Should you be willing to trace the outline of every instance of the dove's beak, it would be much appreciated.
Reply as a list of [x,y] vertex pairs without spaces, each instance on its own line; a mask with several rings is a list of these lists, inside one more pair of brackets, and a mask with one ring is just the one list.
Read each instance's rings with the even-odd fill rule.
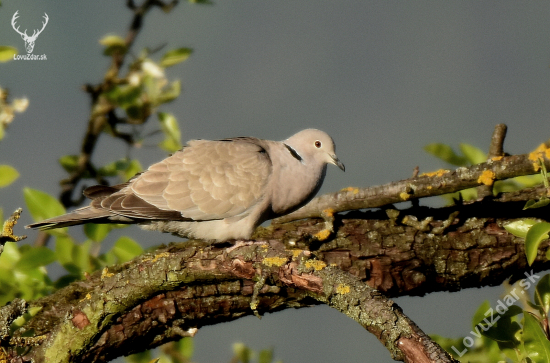
[[330,155],[331,160],[330,162],[338,167],[343,171],[345,172],[345,165],[338,159],[336,155]]

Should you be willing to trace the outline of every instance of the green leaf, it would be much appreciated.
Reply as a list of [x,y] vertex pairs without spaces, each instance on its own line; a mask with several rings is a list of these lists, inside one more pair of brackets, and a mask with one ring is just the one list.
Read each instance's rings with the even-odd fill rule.
[[14,59],[14,57],[18,52],[16,48],[9,46],[0,46],[0,62],[6,62]]
[[90,240],[88,240],[80,245],[75,244],[73,249],[72,260],[73,264],[78,268],[81,273],[88,272],[92,272],[95,268],[93,259],[90,255],[90,249],[93,242]]
[[60,277],[55,281],[54,286],[57,289],[63,288],[76,281],[78,281],[82,279],[82,275],[80,272],[76,273],[74,273],[70,272],[70,274],[66,274]]
[[523,238],[525,239],[530,228],[536,224],[540,222],[539,221],[532,219],[522,219],[506,224],[504,227],[508,232],[518,237]]
[[129,356],[125,357],[125,362],[128,363],[148,363],[151,359],[151,352],[152,351],[148,350],[143,352],[133,354]]
[[125,40],[119,36],[115,35],[108,35],[100,39],[99,43],[105,46],[104,53],[106,55],[111,55],[117,53],[117,52],[122,54],[126,52],[127,49]]
[[168,88],[162,90],[162,92],[157,96],[155,100],[155,104],[158,105],[170,102],[177,98],[180,95],[181,91],[181,83],[179,80],[175,80],[177,81],[172,82]]
[[109,266],[117,264],[118,260],[118,259],[112,250],[102,254],[98,257],[98,263],[102,266]]
[[73,249],[75,245],[74,240],[68,235],[64,236],[56,236],[55,243],[55,250],[57,259],[62,266],[66,264],[73,264]]
[[550,361],[550,343],[538,321],[534,316],[529,313],[524,313],[523,336],[524,345],[527,356],[532,359],[536,363],[544,363]]
[[424,150],[429,153],[451,164],[459,166],[463,166],[467,164],[467,161],[465,157],[460,156],[455,153],[451,147],[445,144],[439,143],[433,143],[428,145],[424,146]]
[[45,266],[55,261],[56,259],[56,254],[51,250],[45,247],[32,247],[32,248],[24,252],[15,267],[16,270],[21,271],[27,271],[41,266]]
[[174,343],[177,350],[182,356],[186,358],[190,361],[193,355],[194,351],[194,342],[192,337],[185,337]]
[[118,259],[120,264],[126,262],[143,253],[143,248],[135,241],[129,237],[125,236],[121,236],[115,243],[112,250],[115,255]]
[[472,328],[473,328],[481,322],[482,322],[485,317],[486,319],[485,312],[486,312],[491,308],[490,304],[488,300],[485,300],[478,308],[474,314],[472,320]]
[[536,258],[539,245],[544,240],[548,239],[548,233],[550,230],[550,223],[546,222],[541,222],[532,226],[527,233],[525,240],[525,251],[529,265],[533,263]]
[[105,92],[105,95],[109,101],[110,101],[121,107],[127,108],[133,106],[140,105],[141,101],[142,89],[140,86],[124,85],[120,85],[114,87],[107,92]]
[[475,165],[487,161],[487,154],[485,153],[480,149],[472,145],[464,143],[460,143],[459,146],[460,149],[463,154],[468,162]]
[[112,229],[111,225],[105,224],[88,223],[84,225],[84,231],[87,237],[94,241],[95,242],[101,242],[107,235]]
[[34,316],[40,311],[42,310],[42,307],[32,307],[25,313],[14,320],[12,325],[11,328],[13,329],[12,332],[17,330],[13,328],[19,328],[23,326]]
[[238,342],[233,344],[233,349],[234,355],[240,362],[245,363],[249,363],[251,358],[252,352],[246,345],[240,342]]
[[484,320],[479,323],[485,328],[477,328],[478,331],[485,336],[500,343],[508,343],[508,349],[511,349],[520,342],[516,338],[516,334],[521,328],[519,324],[511,319],[514,317],[525,312],[518,306],[512,304],[503,314],[499,314],[498,319],[494,325],[493,322],[497,319],[490,316],[485,318]]
[[540,200],[537,201],[533,200],[528,200],[523,208],[523,210],[530,209],[532,209],[544,207],[550,204],[550,199],[543,196]]
[[158,145],[163,149],[169,152],[174,152],[182,148],[181,141],[181,135],[177,121],[175,117],[171,114],[163,112],[159,112],[158,117],[161,124],[161,128],[166,138]]
[[32,307],[28,309],[28,313],[30,317],[32,317],[34,316],[44,308],[40,306],[41,307],[35,306],[37,307]]
[[535,174],[537,175],[521,176],[516,177],[506,180],[495,181],[493,188],[495,195],[505,192],[510,192],[519,190],[530,187],[533,187],[541,184],[543,181],[541,174]]
[[542,177],[539,173],[534,175],[520,176],[509,179],[510,180],[516,182],[521,186],[518,190],[523,188],[532,187],[538,185],[542,183]]
[[271,363],[273,358],[273,350],[271,349],[264,349],[266,350],[261,350],[259,354],[258,363]]
[[546,274],[539,281],[536,286],[534,297],[535,303],[541,307],[547,316],[550,309],[550,274]]
[[58,160],[60,164],[69,174],[73,172],[77,169],[79,156],[75,155],[65,155],[61,157]]
[[130,164],[130,160],[126,158],[112,162],[98,169],[98,174],[105,177],[109,177],[116,176],[121,172],[122,172],[128,168]]
[[31,215],[35,221],[41,221],[45,219],[65,214],[65,209],[57,199],[44,192],[35,189],[25,188],[23,189],[26,205]]
[[4,246],[4,250],[0,257],[0,266],[9,270],[13,270],[14,267],[21,257],[21,253],[17,244],[15,243],[6,243]]
[[[77,245],[71,237],[67,235],[56,237],[56,245],[55,250],[58,261],[71,275],[81,277],[83,273],[89,266],[89,258],[88,254],[90,242],[89,240],[87,244]],[[72,278],[68,279],[72,281]]]
[[134,122],[141,124],[144,120],[145,118],[149,116],[151,111],[150,106],[149,104],[144,104],[140,101],[133,104],[125,107],[124,109],[129,119],[134,120]]
[[0,165],[0,187],[5,187],[9,185],[15,181],[19,176],[19,174],[16,169],[8,165]]
[[184,61],[187,60],[192,53],[192,49],[188,48],[180,48],[171,50],[164,54],[160,62],[160,67],[169,67]]
[[125,181],[126,181],[133,177],[137,174],[143,170],[143,169],[139,161],[134,159],[135,160],[131,160],[126,169],[122,171],[122,176]]

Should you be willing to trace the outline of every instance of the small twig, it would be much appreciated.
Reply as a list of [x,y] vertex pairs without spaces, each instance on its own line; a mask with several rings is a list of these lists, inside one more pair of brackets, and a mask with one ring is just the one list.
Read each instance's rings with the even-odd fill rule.
[[503,156],[504,154],[503,146],[507,131],[507,126],[504,124],[499,124],[495,126],[495,128],[492,137],[488,157],[490,158]]
[[[503,145],[507,130],[507,126],[504,124],[499,124],[495,126],[495,128],[491,140],[488,156],[488,160],[490,160],[504,156]],[[488,185],[482,185],[477,188],[478,198],[481,199],[493,196],[493,184]]]
[[416,178],[419,174],[419,170],[420,170],[418,165],[413,169],[413,173],[412,178]]

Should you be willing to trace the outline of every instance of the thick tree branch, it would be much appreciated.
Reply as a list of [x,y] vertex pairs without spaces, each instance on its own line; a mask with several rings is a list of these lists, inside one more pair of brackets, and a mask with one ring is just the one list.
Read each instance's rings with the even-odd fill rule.
[[[495,286],[510,278],[514,281],[525,277],[523,272],[531,270],[526,263],[523,239],[513,236],[504,229],[504,225],[519,218],[531,218],[548,219],[545,208],[522,210],[523,204],[538,191],[543,192],[542,187],[524,193],[512,193],[504,195],[496,201],[480,201],[460,206],[441,208],[412,208],[401,211],[391,210],[371,212],[351,212],[336,221],[338,231],[334,239],[324,243],[312,237],[325,227],[322,219],[313,219],[273,225],[257,231],[257,238],[282,240],[289,247],[314,249],[317,257],[327,263],[332,264],[359,277],[388,296],[419,295],[436,291],[456,291],[470,287]],[[538,257],[532,268],[536,271],[547,269],[549,265],[544,252],[549,246],[545,241],[540,248]]]
[[290,307],[304,307],[316,303],[312,298],[344,312],[378,337],[396,359],[413,362],[413,356],[436,354],[442,362],[452,362],[451,358],[406,317],[394,303],[356,277],[315,258],[309,251],[288,250],[278,241],[264,242],[239,242],[231,248],[222,248],[176,245],[139,258],[116,269],[95,273],[87,281],[73,284],[52,296],[31,303],[31,307],[41,307],[42,311],[27,324],[26,330],[47,338],[37,347],[32,349],[25,358],[40,362],[94,362],[107,360],[119,355],[135,352],[186,336],[194,335],[198,328],[252,314],[254,309],[260,313],[271,312]]

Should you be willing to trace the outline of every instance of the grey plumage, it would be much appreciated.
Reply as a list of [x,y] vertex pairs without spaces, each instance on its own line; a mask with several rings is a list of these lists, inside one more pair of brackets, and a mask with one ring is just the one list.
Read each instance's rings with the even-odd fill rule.
[[83,194],[92,200],[89,206],[78,209],[70,213],[26,226],[28,228],[50,229],[87,223],[135,223],[146,229],[172,233],[185,237],[219,241],[234,239],[248,239],[256,227],[266,220],[292,212],[310,201],[321,187],[328,162],[344,170],[344,166],[335,155],[333,139],[327,134],[316,129],[306,129],[281,142],[265,140],[249,137],[239,137],[215,141],[201,140],[192,140],[181,150],[153,165],[124,184],[112,186],[94,186],[86,189]]

